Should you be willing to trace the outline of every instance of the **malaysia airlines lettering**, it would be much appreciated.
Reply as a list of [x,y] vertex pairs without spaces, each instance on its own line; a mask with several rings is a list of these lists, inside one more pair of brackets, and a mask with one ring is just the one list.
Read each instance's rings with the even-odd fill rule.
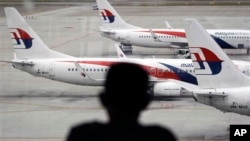
[[215,34],[213,35],[220,36],[249,36],[249,33],[245,32],[215,32]]
[[183,63],[179,66],[182,67],[193,67],[193,64],[191,63]]
[[237,108],[242,109],[247,109],[248,107],[248,105],[244,104],[239,104],[236,102],[232,102],[232,105],[231,103],[230,108],[235,109]]

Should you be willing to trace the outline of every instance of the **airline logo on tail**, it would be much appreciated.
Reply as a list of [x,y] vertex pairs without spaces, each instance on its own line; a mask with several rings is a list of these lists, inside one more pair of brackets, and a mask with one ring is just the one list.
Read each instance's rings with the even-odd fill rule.
[[31,38],[29,34],[23,30],[19,28],[10,28],[11,31],[9,32],[11,33],[13,38],[12,38],[14,42],[14,48],[17,49],[28,49],[32,47],[32,42],[33,38]]
[[102,18],[103,22],[113,23],[115,19],[115,17],[109,10],[105,9],[100,9],[100,14]]
[[214,75],[219,74],[222,68],[222,64],[223,60],[219,59],[213,52],[205,48],[199,47],[190,47],[190,51],[192,56],[192,59],[194,63],[194,67],[196,75]]

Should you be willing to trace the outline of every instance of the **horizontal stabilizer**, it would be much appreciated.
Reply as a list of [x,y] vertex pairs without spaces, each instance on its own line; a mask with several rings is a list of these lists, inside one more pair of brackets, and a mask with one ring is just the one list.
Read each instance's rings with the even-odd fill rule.
[[221,97],[225,97],[228,95],[226,93],[222,92],[195,92],[196,95],[208,97],[216,97],[217,98]]
[[0,60],[0,62],[10,63],[13,64],[13,63],[16,64],[21,64],[22,66],[27,65],[32,66],[35,64],[31,61],[25,60],[19,60],[15,61],[14,59],[14,61],[10,61]]
[[104,29],[103,27],[99,27],[101,32],[108,34],[115,34],[115,31],[113,31],[110,29]]

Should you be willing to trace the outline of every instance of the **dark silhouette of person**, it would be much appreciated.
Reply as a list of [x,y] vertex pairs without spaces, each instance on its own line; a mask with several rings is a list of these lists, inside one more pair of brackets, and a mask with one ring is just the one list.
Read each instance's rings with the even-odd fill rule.
[[102,104],[106,109],[109,117],[109,121],[107,123],[103,123],[95,121],[89,123],[85,123],[76,126],[71,129],[66,141],[82,141],[86,140],[93,141],[155,141],[175,141],[177,140],[174,134],[168,129],[162,127],[158,125],[151,125],[145,126],[139,123],[138,119],[140,115],[141,111],[145,109],[151,100],[151,95],[147,93],[148,87],[148,81],[149,77],[147,73],[143,68],[136,64],[130,63],[116,63],[111,66],[107,74],[106,79],[104,90],[99,96],[99,98]]

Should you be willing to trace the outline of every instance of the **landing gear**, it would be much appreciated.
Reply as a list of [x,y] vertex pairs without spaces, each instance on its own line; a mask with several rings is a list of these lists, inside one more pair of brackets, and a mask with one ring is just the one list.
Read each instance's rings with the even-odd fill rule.
[[120,46],[121,50],[125,53],[123,54],[132,54],[132,51],[133,49],[131,44],[127,44],[121,43]]
[[149,83],[148,86],[147,93],[152,97],[154,97],[154,83]]
[[179,49],[177,53],[177,57],[180,58],[190,59],[191,57],[189,50],[190,49]]

